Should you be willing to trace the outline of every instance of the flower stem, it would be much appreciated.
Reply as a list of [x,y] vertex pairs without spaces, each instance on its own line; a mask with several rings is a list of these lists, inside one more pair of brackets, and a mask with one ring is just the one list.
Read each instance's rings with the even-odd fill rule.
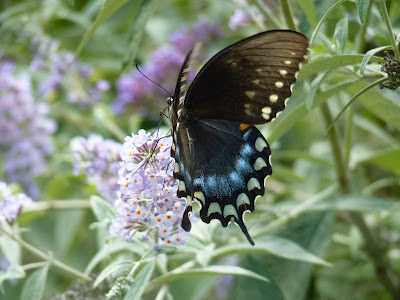
[[0,227],[0,232],[5,235],[11,239],[15,241],[28,251],[44,260],[58,268],[64,271],[82,279],[87,281],[91,281],[92,279],[88,276],[81,272],[69,266],[54,258],[52,254],[47,254],[44,252],[26,242],[19,238],[8,232],[1,226]]
[[296,26],[294,22],[292,14],[287,0],[280,0],[281,8],[283,12],[285,18],[286,24],[290,30],[296,31]]
[[[384,252],[381,245],[381,241],[379,241],[374,232],[369,228],[362,215],[357,212],[350,212],[349,215],[353,223],[357,226],[365,241],[365,250],[374,263],[376,274],[381,283],[393,297],[393,299],[399,300],[400,290],[397,280],[397,276],[390,268],[385,259],[383,254]],[[328,138],[331,146],[332,152],[335,162],[336,174],[337,180],[342,191],[345,194],[350,192],[350,183],[347,166],[344,159],[336,130],[334,126],[328,133]],[[320,106],[322,115],[327,126],[332,123],[333,118],[329,109],[328,105],[325,103]]]
[[22,214],[23,213],[24,213],[36,211],[42,211],[54,209],[83,209],[90,208],[91,206],[90,200],[54,200],[50,201],[32,202],[25,205],[24,206]]
[[381,0],[376,2],[380,3],[379,4],[383,18],[385,22],[387,27],[388,33],[392,48],[395,54],[397,60],[400,60],[400,55],[398,47],[397,47],[390,20],[385,1],[387,0],[383,1]]
[[364,48],[365,44],[366,33],[371,13],[372,3],[369,4],[365,20],[363,23],[359,32],[358,35],[357,43],[355,48],[357,49],[357,53],[363,53]]

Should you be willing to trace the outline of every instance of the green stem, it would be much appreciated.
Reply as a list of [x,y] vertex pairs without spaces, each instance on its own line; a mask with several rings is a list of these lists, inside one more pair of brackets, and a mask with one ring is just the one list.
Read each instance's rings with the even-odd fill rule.
[[384,1],[377,1],[379,4],[383,18],[385,22],[387,27],[388,33],[392,48],[395,54],[397,60],[400,60],[400,55],[398,47],[397,47],[390,20],[389,14],[387,10],[386,4],[386,0]]
[[[396,300],[400,300],[400,289],[398,285],[396,274],[391,270],[385,259],[383,254],[384,252],[381,246],[381,243],[378,239],[373,231],[369,228],[362,215],[357,212],[350,212],[349,215],[353,223],[357,226],[365,241],[365,249],[372,260],[374,264],[376,274],[381,283]],[[345,194],[350,192],[350,183],[348,175],[347,165],[345,164],[338,137],[335,127],[333,126],[331,130],[328,133],[328,137],[331,147],[333,156],[335,161],[336,177],[342,191]],[[327,126],[332,123],[333,119],[327,103],[324,103],[320,106],[322,115]]]
[[50,201],[34,202],[24,205],[23,211],[22,213],[32,212],[37,211],[42,211],[54,209],[84,209],[91,208],[91,205],[90,200],[54,200]]
[[[265,20],[265,22],[267,22],[271,23],[273,28],[281,28],[282,26],[282,25],[279,20],[268,11],[265,6],[261,0],[250,0],[249,2],[254,5],[263,16]],[[262,28],[263,30],[265,29],[263,28]]]
[[287,0],[280,0],[281,8],[283,12],[285,18],[286,24],[290,30],[296,31],[296,25],[295,25],[293,17]]
[[353,126],[354,110],[354,106],[350,106],[347,116],[346,122],[345,139],[345,164],[348,165],[350,160],[351,149],[352,145],[352,130]]
[[44,260],[58,268],[64,271],[82,279],[87,281],[91,281],[92,279],[83,273],[67,265],[56,259],[51,255],[47,254],[44,252],[26,242],[19,238],[8,232],[1,226],[0,227],[0,232],[5,235],[11,239],[15,241],[28,251]]
[[363,53],[364,48],[365,44],[366,32],[368,25],[371,12],[372,4],[371,2],[370,4],[368,7],[368,8],[365,20],[361,27],[361,28],[358,34],[358,40],[357,45],[355,48],[357,49],[357,53]]

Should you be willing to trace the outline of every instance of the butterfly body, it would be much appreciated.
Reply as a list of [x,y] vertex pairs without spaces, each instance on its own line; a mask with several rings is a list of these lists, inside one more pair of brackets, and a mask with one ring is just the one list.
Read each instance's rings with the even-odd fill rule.
[[282,30],[264,32],[248,38],[226,48],[209,60],[196,76],[191,85],[187,87],[188,72],[194,50],[189,53],[181,69],[174,95],[168,101],[173,141],[171,155],[175,159],[174,176],[178,181],[178,197],[185,197],[187,204],[182,223],[183,230],[190,230],[191,226],[188,215],[192,210],[191,201],[194,199],[201,203],[200,218],[208,224],[212,219],[218,219],[224,227],[232,220],[239,225],[251,244],[254,245],[243,220],[244,212],[254,210],[255,197],[265,194],[264,180],[272,174],[270,159],[271,151],[266,140],[254,125],[268,122],[274,119],[285,106],[285,102],[291,94],[291,86],[295,82],[299,64],[304,58],[308,45],[307,38],[297,32]]

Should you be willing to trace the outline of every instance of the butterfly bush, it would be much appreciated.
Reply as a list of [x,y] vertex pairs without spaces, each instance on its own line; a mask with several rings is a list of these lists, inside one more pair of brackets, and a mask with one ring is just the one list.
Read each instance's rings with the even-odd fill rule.
[[74,174],[78,175],[81,173],[85,173],[90,181],[94,183],[100,194],[110,202],[113,203],[117,197],[119,186],[116,179],[118,175],[120,157],[120,153],[122,149],[122,145],[112,140],[105,140],[99,135],[92,134],[86,139],[82,137],[77,138],[72,141],[71,145],[74,161]]
[[[198,24],[192,28],[185,27],[171,34],[168,43],[162,46],[151,53],[148,62],[139,68],[144,74],[170,91],[174,91],[177,75],[184,60],[188,52],[197,40],[206,43],[220,36],[220,28],[217,24],[209,22],[205,20],[200,20]],[[140,104],[140,106],[135,107],[140,114],[152,117],[158,117],[159,107],[165,105],[165,94],[161,89],[141,74],[136,69],[130,74],[120,77],[117,83],[117,90],[118,94],[113,106],[113,110],[117,113],[123,113],[127,104],[132,105]],[[145,100],[146,105],[142,105]],[[142,109],[146,106],[146,110]]]
[[39,73],[40,80],[38,84],[38,89],[41,96],[46,99],[51,99],[60,94],[64,95],[68,101],[81,107],[86,108],[99,101],[104,93],[110,88],[109,82],[103,79],[96,79],[96,74],[92,67],[86,64],[81,63],[78,59],[74,58],[74,54],[67,51],[61,51],[57,42],[42,36],[39,37],[32,47],[35,54],[31,66],[31,70]]
[[21,184],[30,196],[34,198],[38,198],[38,188],[32,178],[42,173],[46,166],[46,159],[53,152],[53,148],[51,136],[56,130],[56,122],[48,117],[49,109],[47,105],[36,100],[34,96],[31,77],[28,73],[16,73],[16,67],[13,62],[3,61],[0,54],[0,150],[1,148],[0,156],[4,163],[4,170],[9,180]]
[[184,244],[187,233],[181,228],[181,224],[185,203],[177,197],[177,185],[173,177],[172,170],[173,160],[170,156],[171,138],[164,138],[160,139],[141,129],[138,134],[131,137],[126,137],[121,153],[121,159],[118,182],[120,186],[120,194],[115,204],[117,215],[110,227],[110,233],[123,235],[127,241],[132,241],[132,237],[139,232],[143,240],[154,239],[154,247],[157,251],[162,243],[178,245]]
[[12,188],[4,182],[0,181],[0,222],[5,221],[11,222],[17,218],[20,214],[22,210],[23,206],[33,201],[32,199],[23,193],[18,193]]

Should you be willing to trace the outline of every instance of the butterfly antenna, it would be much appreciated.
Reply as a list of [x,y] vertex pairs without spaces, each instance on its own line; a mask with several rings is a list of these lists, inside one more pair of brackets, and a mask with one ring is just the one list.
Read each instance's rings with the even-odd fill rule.
[[144,74],[139,68],[137,64],[136,63],[136,68],[139,72],[142,75],[147,79],[159,87],[166,92],[168,96],[172,97],[171,93],[168,91],[162,86],[158,83],[153,80]]

